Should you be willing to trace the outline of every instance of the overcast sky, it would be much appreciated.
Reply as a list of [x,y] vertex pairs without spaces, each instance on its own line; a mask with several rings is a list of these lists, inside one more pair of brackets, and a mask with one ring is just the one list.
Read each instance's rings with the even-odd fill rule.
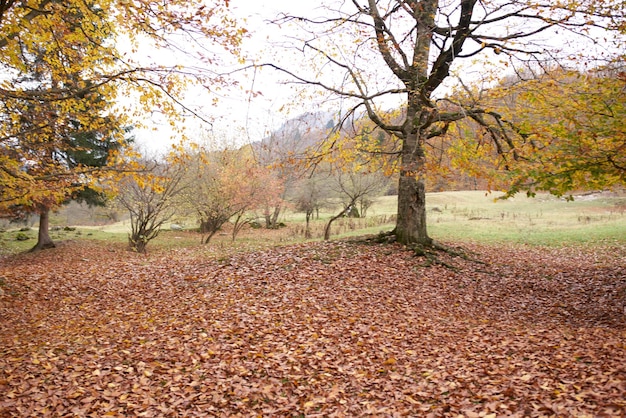
[[[216,119],[212,127],[190,119],[187,125],[189,137],[200,141],[202,131],[212,130],[210,136],[240,145],[263,138],[277,128],[287,119],[308,111],[319,110],[312,101],[296,95],[294,86],[285,84],[286,76],[267,68],[255,71],[236,71],[231,75],[238,84],[235,88],[221,90],[217,106],[206,106],[211,100],[202,89],[191,92],[186,103],[192,107],[202,107],[201,112]],[[230,0],[230,9],[249,32],[248,38],[244,41],[243,50],[250,63],[284,62],[297,71],[307,69],[301,55],[292,50],[293,55],[279,45],[289,41],[293,32],[289,25],[278,26],[269,22],[282,13],[313,18],[329,13],[320,6],[321,1],[281,0]],[[137,132],[139,143],[148,144],[150,148],[164,149],[171,141],[168,123],[151,116],[159,132]],[[557,47],[572,42],[571,49],[590,51],[570,34],[549,36],[546,32],[540,42]],[[485,62],[475,63],[465,60],[461,65],[464,78],[475,81],[488,71]],[[231,62],[219,69],[225,72],[242,68],[240,63]],[[324,77],[333,76],[326,66],[319,74]],[[259,91],[261,95],[254,97],[249,94],[249,90]],[[340,5],[343,0],[327,0]],[[491,54],[494,60],[499,58]],[[165,55],[164,60],[171,59]],[[499,72],[503,75],[501,66]]]
[[[212,126],[188,117],[187,130],[188,136],[199,141],[206,131],[212,136],[241,144],[259,140],[281,125],[285,119],[310,110],[306,102],[292,107],[290,112],[281,113],[285,104],[293,104],[291,89],[283,83],[286,77],[268,69],[237,71],[230,76],[239,83],[237,87],[221,90],[218,94],[219,100],[217,106],[206,106],[211,100],[202,90],[191,91],[186,104],[194,108],[201,108],[202,113],[215,119]],[[257,0],[231,0],[230,5],[231,12],[242,21],[249,34],[243,45],[243,50],[250,63],[268,62],[277,58],[271,56],[278,52],[273,47],[284,35],[281,29],[269,23],[281,13],[302,13],[309,16],[315,13],[314,8],[319,6],[319,2],[305,2],[293,0],[273,0],[261,2]],[[137,142],[146,149],[161,151],[167,149],[172,142],[172,132],[167,121],[160,119],[158,115],[147,115],[146,121],[158,130],[139,130],[135,132]],[[172,60],[168,52],[155,51],[147,54],[159,61],[168,62]],[[242,65],[238,63],[232,63],[219,69],[230,71],[241,69]],[[261,95],[253,96],[247,92],[251,90],[258,91]]]

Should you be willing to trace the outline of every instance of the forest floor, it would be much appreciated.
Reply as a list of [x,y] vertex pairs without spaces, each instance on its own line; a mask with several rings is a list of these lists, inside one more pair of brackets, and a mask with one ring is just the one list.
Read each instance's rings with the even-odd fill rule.
[[180,248],[142,256],[124,250],[124,246],[79,240],[63,242],[57,248],[34,254],[20,254],[0,258],[0,417],[94,416],[190,417],[194,416],[333,417],[383,416],[396,417],[626,417],[626,245],[617,243],[555,247],[464,244],[470,259],[441,255],[443,261],[456,267],[424,266],[424,260],[398,245],[370,245],[354,242],[306,243],[210,259]]

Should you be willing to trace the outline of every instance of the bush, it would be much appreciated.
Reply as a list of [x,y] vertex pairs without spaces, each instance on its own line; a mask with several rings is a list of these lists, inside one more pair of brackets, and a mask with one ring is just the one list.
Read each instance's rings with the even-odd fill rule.
[[18,241],[25,241],[30,239],[30,237],[26,234],[23,232],[18,232],[16,235],[15,239]]

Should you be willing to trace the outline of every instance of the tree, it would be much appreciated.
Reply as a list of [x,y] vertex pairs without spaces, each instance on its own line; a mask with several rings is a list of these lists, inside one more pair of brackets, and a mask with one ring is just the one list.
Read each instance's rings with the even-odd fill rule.
[[572,190],[600,190],[626,184],[626,77],[623,64],[614,63],[609,67],[598,68],[584,73],[559,69],[548,71],[526,80],[518,80],[506,89],[505,98],[510,98],[507,108],[498,109],[502,114],[513,113],[510,117],[514,118],[528,139],[523,161],[509,172],[507,177],[512,186],[509,190],[509,195],[522,190],[532,195],[539,189],[560,196]]
[[[328,121],[329,114],[320,112],[313,112],[303,114],[286,122],[276,131],[259,142],[252,145],[255,158],[261,166],[270,167],[276,180],[280,182],[283,190],[281,199],[275,199],[275,205],[267,206],[264,211],[265,224],[267,229],[278,229],[278,219],[287,197],[299,181],[306,173],[296,160],[297,157],[306,151],[307,147],[322,141],[326,133],[333,124],[332,120]],[[324,126],[321,121],[327,121]]]
[[513,74],[487,89],[474,88],[455,94],[455,100],[471,101],[474,94],[481,94],[491,109],[510,121],[524,141],[517,141],[518,162],[500,171],[497,144],[485,142],[479,133],[480,126],[472,120],[457,124],[457,129],[447,133],[447,147],[443,152],[449,166],[482,181],[488,181],[491,189],[506,190],[505,198],[522,191],[533,197],[540,190],[559,196],[575,191],[602,190],[626,185],[626,140],[624,133],[626,86],[623,70],[624,64],[617,60],[609,65],[584,71],[559,68],[539,68]]
[[[95,183],[106,171],[114,168],[110,164],[113,160],[112,156],[125,144],[125,133],[123,128],[124,118],[111,114],[112,103],[108,99],[106,90],[93,88],[71,101],[73,107],[67,107],[68,103],[53,100],[29,99],[27,95],[34,97],[70,84],[85,83],[78,69],[66,68],[63,74],[57,73],[53,61],[60,53],[58,44],[35,45],[19,42],[24,69],[11,80],[14,86],[22,86],[24,96],[6,97],[0,102],[5,112],[0,118],[0,128],[4,133],[14,133],[0,142],[0,178],[2,182],[0,189],[0,208],[10,215],[19,216],[34,213],[40,217],[38,241],[33,250],[55,247],[48,233],[50,211],[71,199],[81,199],[95,204],[97,195]],[[94,58],[93,42],[75,43],[71,59]]]
[[[268,65],[287,74],[298,82],[324,90],[356,103],[345,115],[344,122],[362,110],[378,128],[397,139],[398,147],[393,154],[399,159],[398,209],[395,236],[400,243],[428,246],[434,244],[427,232],[425,198],[425,163],[428,142],[446,133],[454,123],[469,117],[480,125],[507,165],[519,157],[510,124],[502,116],[477,102],[465,103],[450,102],[437,95],[454,71],[482,56],[511,69],[534,62],[538,64],[559,58],[557,48],[541,44],[542,40],[564,33],[568,36],[579,36],[582,42],[593,37],[593,30],[612,28],[624,15],[624,9],[614,0],[577,2],[537,3],[532,1],[424,0],[361,1],[353,0],[325,8],[329,15],[317,19],[306,16],[284,16],[278,23],[290,23],[303,28],[307,36],[298,47],[311,62],[297,70],[274,63]],[[396,98],[401,105],[401,112],[392,117],[383,108],[393,102],[390,97]],[[312,68],[317,74],[310,78],[303,69]],[[329,76],[325,78],[319,70],[322,65]],[[343,43],[342,38],[351,40]]]
[[[180,110],[204,119],[200,113],[184,105],[184,97],[190,84],[202,86],[208,92],[228,83],[210,67],[217,61],[216,54],[207,53],[214,46],[236,55],[244,32],[227,13],[228,1],[217,1],[210,5],[200,0],[158,2],[150,0],[125,1],[41,0],[22,0],[0,2],[0,64],[5,75],[0,90],[0,105],[3,111],[0,120],[0,177],[2,181],[0,204],[6,207],[34,199],[59,200],[56,191],[72,184],[63,169],[55,173],[49,169],[46,174],[24,169],[27,160],[22,153],[9,152],[36,137],[47,137],[49,142],[55,142],[69,119],[75,120],[84,132],[101,131],[103,116],[114,116],[119,121],[126,116],[134,118],[156,111],[170,119],[173,125],[182,116]],[[187,62],[202,60],[207,65],[188,68],[181,64],[182,59],[172,59],[174,65],[148,61],[144,54],[137,54],[138,48],[159,48],[162,54],[174,54],[176,37],[192,41],[186,44]],[[116,108],[93,107],[93,97],[99,97],[110,104],[116,100],[120,91],[125,98],[136,97],[139,102],[125,105],[128,101],[119,101]],[[118,50],[118,45],[128,45],[129,51]],[[140,124],[124,121],[121,126]]]
[[243,227],[258,218],[257,211],[263,211],[263,216],[267,219],[267,209],[273,206],[276,217],[282,206],[283,183],[269,168],[259,164],[254,155],[251,148],[247,146],[237,150],[228,150],[222,151],[221,164],[219,175],[220,191],[221,200],[228,201],[227,205],[232,213],[230,219],[233,223],[232,240],[234,240]]
[[[56,247],[49,234],[49,224],[50,212],[71,201],[83,202],[90,206],[102,206],[106,203],[107,195],[97,184],[109,176],[111,171],[124,170],[124,164],[117,162],[115,156],[124,145],[114,136],[92,131],[90,132],[79,132],[62,141],[40,143],[39,145],[46,145],[44,149],[29,148],[29,155],[38,154],[39,161],[30,160],[23,170],[30,174],[36,173],[40,178],[35,187],[41,188],[24,199],[24,203],[11,205],[5,208],[7,216],[20,218],[34,214],[39,216],[38,241],[31,251]],[[58,180],[61,172],[65,172],[65,179]],[[39,194],[43,190],[47,192],[43,195]]]
[[182,198],[185,207],[198,218],[202,244],[208,244],[211,239],[234,214],[230,204],[230,196],[226,195],[222,187],[222,179],[224,178],[221,174],[222,160],[225,156],[219,152],[202,149],[190,153],[187,174],[187,180],[191,187],[183,193]]
[[306,226],[305,227],[305,239],[311,239],[310,222],[314,214],[319,220],[319,211],[326,203],[330,195],[328,188],[329,179],[327,174],[321,173],[321,170],[317,170],[310,177],[302,179],[294,186],[295,192],[293,199],[297,211],[305,213]]
[[[137,53],[140,48],[160,48],[162,53],[175,49],[181,52],[181,47],[175,42],[175,38],[186,40],[185,52],[210,64],[217,62],[217,56],[208,52],[213,45],[236,55],[245,29],[238,27],[237,22],[228,15],[229,0],[217,0],[209,4],[200,0],[175,0],[164,2],[149,0],[125,1],[105,0],[95,1],[70,0],[61,2],[56,0],[27,0],[23,1],[4,1],[0,6],[0,60],[5,68],[18,72],[28,71],[29,63],[24,61],[23,46],[27,50],[54,44],[57,53],[49,57],[49,63],[56,74],[62,74],[68,66],[82,70],[86,83],[63,84],[47,90],[33,93],[18,85],[4,84],[0,92],[2,98],[17,97],[34,100],[69,101],[94,89],[121,81],[128,87],[138,87],[143,96],[140,103],[152,106],[161,101],[160,111],[171,111],[171,104],[183,105],[181,99],[184,92],[182,81],[195,81],[209,89],[210,81],[215,86],[222,85],[220,76],[210,70],[204,71],[197,67],[192,71],[180,63],[172,66],[143,61]],[[89,45],[93,53],[76,60],[76,45]],[[122,43],[130,46],[131,51],[119,51],[115,46]],[[194,49],[194,42],[202,40],[203,44]],[[204,57],[198,52],[203,50]]]
[[[114,96],[114,90],[90,83],[87,72],[76,63],[95,69],[108,63],[99,46],[109,35],[101,19],[94,21],[88,39],[84,35],[81,14],[72,6],[64,12],[63,21],[58,22],[46,14],[47,6],[57,2],[41,2],[41,9],[27,2],[12,2],[2,9],[3,14],[0,23],[0,59],[8,77],[0,89],[0,104],[3,110],[0,120],[0,174],[3,184],[0,201],[4,207],[29,207],[36,212],[46,212],[83,187],[87,178],[93,178],[93,169],[78,165],[72,166],[67,158],[76,144],[69,139],[88,132],[97,133],[100,138],[121,137],[117,132],[121,118],[107,116]],[[38,26],[28,33],[21,33],[23,23],[28,29],[35,20]],[[39,242],[43,246],[53,245],[49,238],[42,237],[45,242]],[[47,214],[43,214],[42,225],[47,221]],[[98,10],[90,9],[94,15],[99,16]],[[38,35],[39,43],[33,40]]]
[[177,155],[170,154],[167,160],[162,162],[152,161],[144,161],[140,163],[144,168],[142,173],[133,173],[123,178],[119,184],[116,199],[119,205],[128,211],[130,215],[131,231],[128,236],[129,248],[139,253],[147,253],[147,244],[159,235],[162,225],[170,219],[175,214],[179,202],[175,199],[185,188],[184,180],[185,165]]
[[[228,179],[228,185],[235,188],[232,192],[233,200],[232,205],[235,210],[233,223],[232,240],[234,241],[242,228],[258,218],[258,211],[263,211],[263,216],[266,220],[266,228],[271,229],[278,228],[277,221],[280,210],[284,205],[283,197],[284,186],[282,182],[269,168],[261,166],[253,159],[240,161],[238,166],[232,166],[233,170],[229,173],[224,173]],[[268,208],[274,208],[272,214],[268,216]],[[269,216],[271,222],[267,222]]]
[[[367,209],[364,210],[365,201],[380,193],[386,182],[386,178],[379,173],[370,173],[366,171],[361,171],[353,167],[344,172],[340,172],[334,177],[336,189],[335,192],[342,198],[343,204],[343,209],[337,214],[329,219],[324,231],[324,240],[330,240],[331,224],[336,220],[344,216],[365,217],[364,213]],[[361,212],[359,212],[357,206],[360,202]]]
[[186,205],[194,211],[199,219],[203,243],[208,243],[211,239],[229,219],[233,221],[232,239],[234,240],[244,226],[257,218],[256,210],[263,210],[270,206],[276,206],[280,200],[283,188],[280,180],[276,178],[270,170],[257,163],[248,147],[236,150],[211,151],[201,150],[196,154],[191,156],[192,163],[188,172],[189,183],[193,185],[185,196]]

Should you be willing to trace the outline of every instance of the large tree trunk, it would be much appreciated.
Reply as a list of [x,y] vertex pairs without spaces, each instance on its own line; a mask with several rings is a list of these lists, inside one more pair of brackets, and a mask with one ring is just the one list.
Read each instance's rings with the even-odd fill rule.
[[40,212],[40,216],[38,234],[38,241],[36,245],[29,251],[33,251],[32,252],[56,247],[49,235],[49,210],[44,210]]
[[395,233],[396,237],[396,241],[405,244],[417,244],[427,246],[432,245],[432,239],[427,235],[426,216],[425,185],[423,180],[417,179],[410,173],[403,172],[399,179],[398,198],[397,220]]
[[398,205],[396,227],[395,231],[396,241],[405,244],[416,244],[424,246],[432,246],[432,240],[427,234],[425,183],[422,175],[425,157],[423,146],[423,142],[420,137],[420,131],[415,127],[423,123],[422,119],[429,114],[419,109],[423,107],[412,102],[416,97],[410,97],[405,126],[405,139],[403,143],[401,159],[401,169],[398,190]]
[[[411,5],[415,7],[416,33],[416,42],[413,59],[406,72],[394,71],[404,84],[407,89],[406,116],[402,129],[403,138],[400,163],[401,167],[398,191],[398,203],[397,220],[395,233],[396,241],[405,244],[415,244],[425,246],[432,246],[432,239],[427,235],[426,220],[426,209],[424,173],[425,152],[424,151],[425,135],[433,121],[433,114],[435,110],[430,100],[430,95],[435,87],[426,87],[431,78],[429,71],[432,30],[435,25],[435,17],[439,4],[439,0],[425,0],[419,2],[419,6]],[[380,51],[388,60],[392,58],[384,48]],[[379,35],[381,30],[376,30]]]

